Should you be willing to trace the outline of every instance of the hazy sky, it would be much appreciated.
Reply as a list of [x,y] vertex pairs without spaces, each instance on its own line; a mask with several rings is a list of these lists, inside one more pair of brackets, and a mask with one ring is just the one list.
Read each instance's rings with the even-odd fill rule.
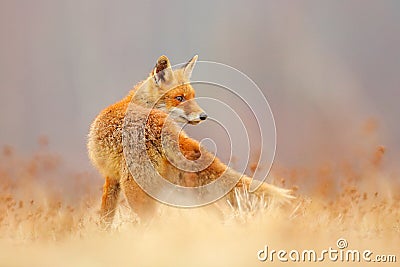
[[198,53],[200,60],[212,60],[230,65],[249,75],[261,88],[269,101],[275,116],[278,135],[277,160],[285,164],[296,164],[312,160],[321,155],[328,157],[346,150],[350,144],[359,142],[358,132],[367,118],[377,118],[380,133],[373,142],[385,144],[389,149],[387,154],[395,160],[400,150],[398,139],[400,135],[399,117],[400,79],[400,1],[197,1],[193,3],[186,1],[49,1],[44,0],[28,1],[2,0],[0,4],[0,146],[10,144],[22,152],[35,150],[38,135],[49,136],[51,149],[58,152],[67,163],[90,169],[85,146],[89,124],[101,109],[123,97],[135,83],[146,77],[160,55],[165,54],[175,63],[181,63]]

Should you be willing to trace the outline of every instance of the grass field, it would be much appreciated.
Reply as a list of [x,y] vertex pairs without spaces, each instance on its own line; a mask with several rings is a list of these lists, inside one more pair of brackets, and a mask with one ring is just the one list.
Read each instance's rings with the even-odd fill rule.
[[[273,171],[274,183],[294,189],[297,199],[284,206],[278,206],[266,200],[257,200],[242,192],[237,192],[242,204],[240,209],[233,210],[224,199],[211,206],[195,209],[177,209],[161,205],[156,216],[149,222],[140,222],[130,211],[123,198],[111,231],[103,231],[98,223],[102,181],[95,172],[87,173],[65,171],[61,159],[44,145],[36,154],[29,158],[22,157],[11,147],[2,148],[0,159],[0,266],[264,266],[271,265],[270,259],[264,262],[257,260],[257,252],[268,245],[269,250],[303,251],[313,249],[319,252],[330,247],[338,249],[336,242],[340,238],[345,238],[348,243],[347,249],[369,250],[373,252],[371,259],[378,255],[396,255],[399,262],[400,232],[400,187],[392,173],[381,167],[386,148],[377,146],[371,147],[368,153],[355,157],[352,161],[324,163],[291,169],[275,164]],[[296,263],[300,266],[353,264],[362,266],[366,263],[349,263],[339,260],[335,263],[326,258],[324,263],[306,262]],[[282,263],[274,256],[273,265],[292,266],[291,262]],[[399,263],[386,263],[388,267]]]

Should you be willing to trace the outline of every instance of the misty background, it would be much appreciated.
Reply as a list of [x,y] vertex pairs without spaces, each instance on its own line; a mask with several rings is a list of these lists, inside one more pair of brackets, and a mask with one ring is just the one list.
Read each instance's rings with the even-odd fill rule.
[[400,132],[399,118],[400,80],[400,1],[166,1],[53,1],[47,0],[25,1],[1,0],[0,5],[0,146],[10,145],[20,152],[28,154],[37,149],[39,136],[48,136],[51,150],[57,152],[67,165],[79,169],[93,170],[86,155],[86,138],[90,124],[100,110],[124,97],[135,83],[146,78],[159,56],[165,53],[174,64],[182,63],[198,53],[199,59],[220,62],[234,67],[247,74],[261,89],[267,98],[274,114],[277,130],[277,143],[276,162],[286,166],[299,165],[323,159],[332,159],[346,154],[363,139],[362,130],[364,124],[372,119],[378,124],[377,134],[369,141],[387,146],[388,161],[397,162],[400,146],[398,139]]

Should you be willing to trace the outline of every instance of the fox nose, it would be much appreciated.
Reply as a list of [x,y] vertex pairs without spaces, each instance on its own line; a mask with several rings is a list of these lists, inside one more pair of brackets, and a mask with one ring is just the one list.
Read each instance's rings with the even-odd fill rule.
[[204,113],[201,113],[199,117],[201,121],[202,120],[206,120],[208,116],[207,114],[203,112]]

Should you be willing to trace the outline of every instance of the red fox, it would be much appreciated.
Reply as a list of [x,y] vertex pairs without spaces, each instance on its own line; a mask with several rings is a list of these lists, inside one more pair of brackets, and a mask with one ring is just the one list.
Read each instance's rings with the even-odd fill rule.
[[[158,172],[163,178],[175,184],[188,187],[192,187],[205,185],[220,178],[239,187],[248,187],[251,182],[251,178],[236,172],[224,164],[220,160],[200,146],[199,142],[187,136],[177,124],[182,123],[197,124],[207,119],[207,115],[204,111],[195,101],[195,91],[190,82],[190,78],[198,57],[196,55],[182,67],[177,69],[172,69],[169,59],[165,56],[161,56],[157,61],[156,65],[146,80],[139,83],[133,88],[125,98],[101,111],[91,125],[87,144],[89,156],[93,164],[105,178],[100,214],[103,222],[108,223],[112,222],[121,189],[133,211],[142,219],[152,215],[156,201],[142,190],[133,177],[152,183],[154,173]],[[146,133],[145,151],[153,165],[149,167],[141,162],[143,151],[135,152],[133,158],[134,163],[139,167],[134,169],[132,175],[124,155],[123,136],[124,120],[127,115],[131,115],[141,123]],[[176,161],[182,160],[176,155],[183,155],[187,160],[194,161],[201,157],[210,163],[205,169],[194,172],[190,172],[177,168]],[[281,200],[287,200],[292,198],[289,190],[263,183],[257,191],[257,194],[261,194]],[[166,145],[161,141],[163,132],[168,136]],[[140,137],[134,135],[129,137],[134,141]],[[178,141],[178,146],[172,145],[174,139]]]

